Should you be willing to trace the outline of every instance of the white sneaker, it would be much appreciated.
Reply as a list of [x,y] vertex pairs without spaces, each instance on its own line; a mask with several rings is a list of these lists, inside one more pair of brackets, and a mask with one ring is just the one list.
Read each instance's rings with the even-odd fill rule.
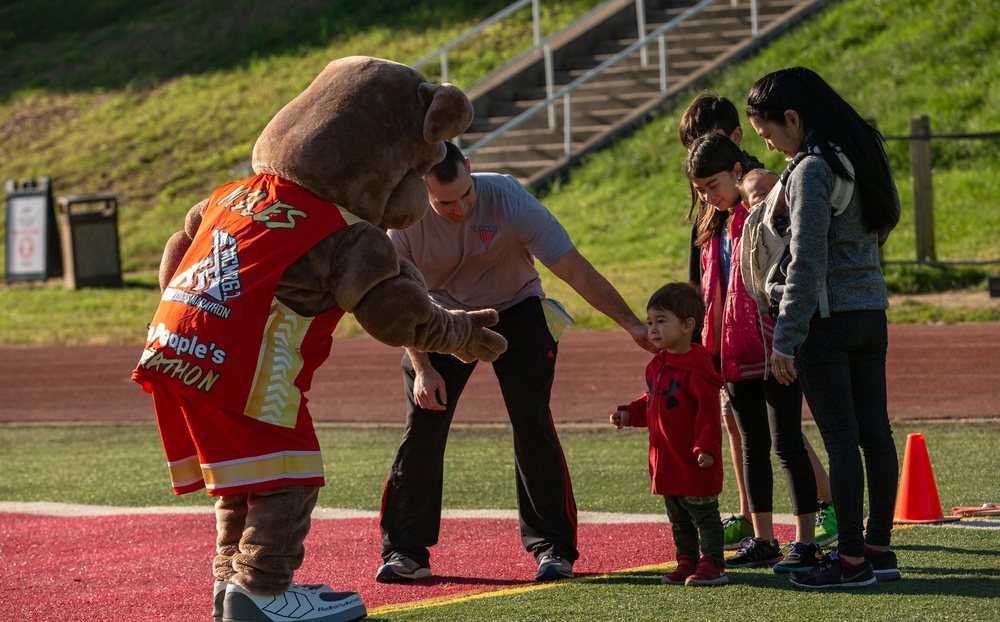
[[226,590],[228,584],[224,581],[216,579],[214,583],[213,592],[213,622],[223,622],[224,601]]
[[538,559],[538,571],[535,577],[535,581],[549,581],[574,577],[573,570],[573,563],[557,555],[548,553],[541,555]]
[[330,586],[321,584],[302,584],[292,583],[285,593],[274,596],[261,596],[253,594],[234,584],[229,584],[226,589],[223,618],[223,622],[352,622],[364,618],[367,612],[359,594],[352,592],[335,592]]

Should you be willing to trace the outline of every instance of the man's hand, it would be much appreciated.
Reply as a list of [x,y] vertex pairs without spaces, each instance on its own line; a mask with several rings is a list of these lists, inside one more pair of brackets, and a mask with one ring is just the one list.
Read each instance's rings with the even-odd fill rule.
[[648,351],[655,354],[658,352],[657,348],[650,340],[646,326],[640,323],[640,324],[630,326],[628,330],[636,344]]
[[414,402],[423,409],[440,411],[445,410],[447,402],[447,394],[444,379],[432,366],[426,353],[407,349],[415,372],[415,379],[413,391]]
[[709,454],[703,452],[699,452],[697,456],[697,460],[699,467],[704,468],[708,468],[712,466],[715,461],[713,457]]

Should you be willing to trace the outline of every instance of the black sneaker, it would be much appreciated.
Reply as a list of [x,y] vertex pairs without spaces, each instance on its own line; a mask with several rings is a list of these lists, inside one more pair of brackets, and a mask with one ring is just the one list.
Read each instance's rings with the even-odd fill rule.
[[411,582],[417,580],[429,578],[432,574],[430,568],[422,566],[408,557],[398,552],[394,552],[386,563],[379,567],[375,578],[377,582],[384,583],[388,583]]
[[865,552],[865,558],[872,566],[876,580],[880,583],[883,582],[897,580],[901,578],[901,574],[898,568],[898,562],[896,554],[892,551],[878,552],[866,547]]
[[805,571],[815,567],[819,562],[822,552],[821,547],[815,543],[793,542],[786,547],[786,551],[782,560],[773,566],[773,571],[780,574],[796,571]]
[[780,549],[776,540],[771,542],[761,538],[745,538],[740,544],[740,549],[732,556],[726,559],[726,567],[733,568],[753,568],[771,566],[782,560]]
[[573,570],[573,563],[563,557],[549,553],[541,555],[538,559],[538,569],[534,579],[537,581],[550,581],[574,577]]
[[875,586],[877,582],[870,562],[864,561],[852,570],[843,566],[836,552],[831,552],[823,557],[815,568],[805,572],[791,572],[790,581],[793,586],[802,589],[815,590],[837,588],[859,588]]

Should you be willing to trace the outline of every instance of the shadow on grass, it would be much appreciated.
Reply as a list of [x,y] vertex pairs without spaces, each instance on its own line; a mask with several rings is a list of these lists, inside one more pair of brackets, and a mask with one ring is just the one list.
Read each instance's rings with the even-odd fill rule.
[[220,72],[245,65],[257,59],[327,47],[333,41],[373,29],[392,29],[399,37],[408,32],[417,33],[470,17],[483,19],[509,4],[506,0],[385,0],[316,2],[303,0],[269,3],[248,0],[220,3],[135,2],[130,0],[13,0],[0,4],[0,39],[4,52],[0,65],[0,102],[21,89],[34,88],[65,91],[116,90],[131,84],[159,82],[181,75]]

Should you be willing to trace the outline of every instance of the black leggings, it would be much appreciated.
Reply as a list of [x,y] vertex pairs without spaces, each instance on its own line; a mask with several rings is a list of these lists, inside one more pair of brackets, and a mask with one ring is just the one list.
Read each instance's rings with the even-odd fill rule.
[[815,512],[817,508],[817,491],[815,477],[803,440],[801,426],[802,396],[800,382],[794,382],[788,386],[783,385],[770,375],[766,380],[754,379],[728,383],[727,387],[738,426],[742,435],[743,469],[751,512],[773,512],[773,478],[770,455],[772,446],[785,475],[794,516]]

